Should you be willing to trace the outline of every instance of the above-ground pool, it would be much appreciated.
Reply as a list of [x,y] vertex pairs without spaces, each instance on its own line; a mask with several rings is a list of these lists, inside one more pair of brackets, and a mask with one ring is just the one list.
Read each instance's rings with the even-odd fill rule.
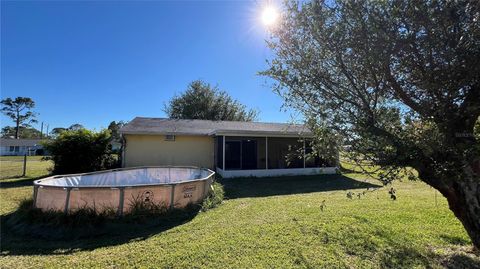
[[126,168],[80,174],[54,176],[34,181],[34,207],[44,210],[62,211],[66,213],[82,208],[92,208],[99,212],[106,210],[114,210],[120,215],[128,213],[137,202],[150,203],[171,208],[180,208],[193,203],[198,203],[208,195],[213,180],[214,172],[208,169],[192,167],[138,167],[136,168]]

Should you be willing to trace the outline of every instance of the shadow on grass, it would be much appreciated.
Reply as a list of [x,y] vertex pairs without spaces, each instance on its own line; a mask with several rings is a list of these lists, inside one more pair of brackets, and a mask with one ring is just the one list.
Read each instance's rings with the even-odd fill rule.
[[340,171],[342,174],[351,173],[357,173],[359,172],[352,169],[347,168],[343,166],[340,166]]
[[302,176],[283,177],[261,178],[244,178],[222,179],[219,182],[224,185],[226,199],[233,199],[247,197],[263,197],[279,195],[285,195],[305,193],[320,192],[355,189],[378,188],[383,186],[360,181],[341,175],[334,174],[336,175],[324,175]]
[[[364,260],[378,260],[380,268],[432,268],[432,265],[441,265],[446,268],[480,268],[480,263],[478,258],[462,249],[450,250],[446,253],[442,254],[436,253],[432,249],[419,247],[411,244],[411,239],[407,236],[395,233],[395,231],[387,226],[378,225],[376,222],[362,216],[352,216],[355,220],[351,225],[341,230],[340,239],[341,248],[349,255],[358,257]],[[454,239],[451,244],[458,247],[458,240]],[[374,234],[369,234],[368,230],[373,228]],[[363,232],[365,228],[368,232]],[[348,263],[344,265],[348,268]]]
[[44,178],[50,176],[48,175],[41,175],[43,176],[33,177],[24,177],[20,176],[11,178],[7,182],[4,178],[4,180],[0,180],[0,189],[4,189],[21,187],[28,186],[32,186],[34,181],[38,179]]
[[[460,249],[442,254],[437,253],[431,250],[420,251],[409,244],[408,239],[404,241],[395,240],[391,239],[386,241],[390,248],[383,250],[379,255],[381,268],[432,268],[432,264],[437,264],[444,268],[480,268],[480,259],[472,254]],[[388,238],[388,236],[384,236],[383,239]]]
[[441,235],[440,234],[440,238],[444,241],[450,244],[457,245],[467,245],[471,243],[466,239],[458,236],[453,236],[445,234]]
[[[15,224],[15,220],[11,221],[11,218],[15,218],[15,212],[6,215],[2,215],[0,221],[2,223],[1,236],[2,240],[1,249],[1,255],[56,255],[73,253],[77,251],[90,250],[102,247],[119,245],[133,241],[144,240],[152,236],[188,222],[194,218],[198,213],[198,208],[193,208],[186,210],[176,210],[164,216],[150,216],[145,220],[141,222],[130,222],[120,219],[116,219],[97,224],[87,224],[83,227],[78,227],[74,229],[65,229],[59,228],[58,223],[52,223],[51,227],[48,225],[29,225],[28,223],[19,221]],[[33,237],[28,233],[41,234],[42,238],[37,236]],[[86,234],[89,236],[78,238],[76,234]],[[13,222],[13,225],[3,225],[7,222]],[[17,232],[22,230],[27,232]],[[47,237],[51,234],[51,238]]]
[[442,265],[446,268],[480,268],[480,258],[475,257],[472,255],[466,255],[462,253],[456,253],[447,257],[443,259]]

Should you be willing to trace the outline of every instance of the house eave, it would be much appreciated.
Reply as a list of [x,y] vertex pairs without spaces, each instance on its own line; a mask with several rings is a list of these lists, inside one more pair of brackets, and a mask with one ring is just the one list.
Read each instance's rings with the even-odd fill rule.
[[142,132],[138,131],[123,131],[119,133],[123,135],[149,135],[153,136],[164,135],[174,135],[193,136],[211,136],[207,133],[199,133],[179,132],[150,132],[146,131]]
[[238,131],[222,130],[218,130],[220,131],[216,131],[209,133],[209,135],[216,136],[249,136],[270,137],[301,137],[310,138],[314,136],[312,135],[314,134],[305,132],[306,133],[285,132],[273,131],[269,132],[265,131]]
[[179,132],[150,132],[128,131],[124,131],[120,133],[123,135],[149,135],[153,136],[160,135],[197,136],[240,136],[263,137],[301,137],[310,138],[314,136],[310,133],[274,132],[270,132],[260,131],[262,132],[254,131],[229,131],[223,130],[225,131],[215,131],[208,133],[201,133]]

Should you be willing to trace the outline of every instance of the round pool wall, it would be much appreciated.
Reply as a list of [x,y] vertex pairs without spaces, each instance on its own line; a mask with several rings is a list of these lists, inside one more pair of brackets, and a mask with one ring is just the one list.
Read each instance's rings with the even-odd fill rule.
[[200,202],[208,195],[215,173],[208,169],[193,167],[137,167],[133,168],[125,168],[80,174],[54,176],[34,181],[34,207],[44,210],[62,211],[66,213],[82,208],[92,208],[99,212],[106,210],[115,210],[117,214],[122,215],[129,212],[134,204],[139,202],[152,203],[171,208],[182,208],[189,204]]

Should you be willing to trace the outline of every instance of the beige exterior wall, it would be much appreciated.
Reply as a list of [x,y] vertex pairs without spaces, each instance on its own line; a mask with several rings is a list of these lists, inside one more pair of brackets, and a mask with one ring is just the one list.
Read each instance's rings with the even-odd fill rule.
[[161,165],[194,166],[214,169],[214,141],[213,137],[205,136],[176,136],[174,141],[165,141],[165,135],[124,135],[126,141],[126,145],[124,159],[124,166],[127,167],[155,165]]

